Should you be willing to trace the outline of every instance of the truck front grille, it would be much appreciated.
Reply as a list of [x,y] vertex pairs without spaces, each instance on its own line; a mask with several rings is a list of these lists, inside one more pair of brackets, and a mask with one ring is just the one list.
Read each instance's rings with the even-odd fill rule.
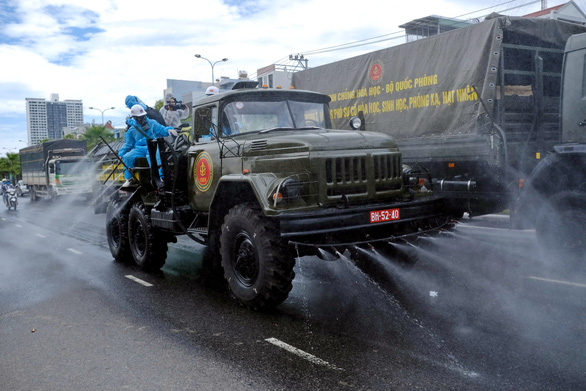
[[367,177],[366,172],[366,157],[340,157],[326,160],[326,180],[328,184],[333,183],[339,184],[358,183],[366,181]]
[[328,197],[337,197],[343,195],[352,195],[369,194],[369,179],[372,184],[370,191],[376,193],[395,191],[401,189],[402,176],[401,159],[400,153],[385,153],[381,154],[354,156],[334,157],[325,159],[325,177]]
[[400,159],[400,154],[382,154],[373,156],[374,170],[374,179],[377,181],[384,181],[389,180],[393,181],[399,179],[400,181],[402,174],[402,165]]

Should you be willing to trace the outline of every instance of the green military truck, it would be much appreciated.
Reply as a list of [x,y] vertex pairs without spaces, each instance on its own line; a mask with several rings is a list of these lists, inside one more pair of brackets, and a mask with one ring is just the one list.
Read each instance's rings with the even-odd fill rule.
[[335,126],[344,126],[352,115],[363,118],[362,129],[390,134],[397,142],[405,162],[422,164],[432,172],[437,192],[446,196],[449,207],[457,214],[469,213],[471,217],[510,209],[512,228],[536,228],[539,240],[548,249],[568,250],[582,259],[586,246],[586,131],[585,26],[552,19],[508,17],[493,15],[482,23],[295,73],[291,82],[295,88],[309,89],[329,95],[332,99],[330,106]]
[[317,255],[325,259],[333,259],[354,246],[381,243],[437,230],[451,221],[443,209],[443,199],[433,194],[429,173],[423,168],[403,165],[401,153],[392,137],[378,133],[332,129],[327,95],[306,91],[246,88],[229,91],[201,99],[193,107],[192,141],[183,135],[172,141],[165,138],[147,141],[153,158],[157,145],[162,154],[163,182],[159,177],[156,166],[149,168],[141,158],[133,171],[141,184],[115,192],[107,210],[107,236],[111,252],[116,260],[135,263],[146,269],[159,269],[164,265],[169,242],[175,241],[178,235],[184,235],[209,246],[212,260],[220,264],[231,291],[241,304],[253,309],[276,306],[286,299],[292,287],[295,259],[307,255]]

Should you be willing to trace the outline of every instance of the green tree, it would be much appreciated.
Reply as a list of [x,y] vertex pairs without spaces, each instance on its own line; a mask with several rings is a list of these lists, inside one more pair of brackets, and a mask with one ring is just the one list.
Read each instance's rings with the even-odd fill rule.
[[95,124],[90,127],[86,129],[86,131],[79,137],[82,139],[87,141],[87,147],[88,151],[92,149],[95,145],[101,142],[101,137],[108,142],[112,142],[114,140],[114,136],[112,132],[106,129],[106,127],[102,125],[95,125]]
[[14,180],[20,177],[21,173],[20,161],[18,153],[13,153],[7,152],[6,157],[0,158],[0,175],[4,178],[8,178]]

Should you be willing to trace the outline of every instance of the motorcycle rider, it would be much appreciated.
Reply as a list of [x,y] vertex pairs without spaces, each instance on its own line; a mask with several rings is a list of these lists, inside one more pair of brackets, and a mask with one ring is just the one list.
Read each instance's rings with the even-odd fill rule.
[[2,187],[3,201],[5,205],[8,205],[9,189],[14,188],[10,181],[3,179],[2,182]]
[[[177,136],[177,131],[171,127],[167,127],[162,125],[155,120],[148,118],[145,109],[139,103],[131,107],[131,116],[127,121],[129,128],[124,135],[124,143],[119,151],[119,155],[126,166],[132,168],[137,157],[146,157],[150,167],[151,163],[146,141],[149,138],[165,137],[169,135]],[[123,173],[126,181],[121,187],[128,187],[133,181],[132,175],[126,168]],[[156,158],[158,166],[161,164],[159,151],[157,150]]]
[[0,187],[0,195],[2,195],[3,200],[6,205],[6,201],[4,195],[5,194],[7,189],[6,186],[6,180],[5,178],[1,180]]

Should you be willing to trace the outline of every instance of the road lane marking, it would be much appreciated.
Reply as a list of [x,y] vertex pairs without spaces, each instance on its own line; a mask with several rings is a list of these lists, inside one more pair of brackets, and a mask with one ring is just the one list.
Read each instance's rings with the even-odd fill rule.
[[586,284],[583,284],[566,281],[543,278],[532,276],[530,276],[527,278],[535,280],[548,282],[561,284],[579,287],[586,288]]
[[325,366],[331,369],[343,371],[343,369],[335,366],[311,354],[290,345],[275,338],[269,338],[264,340],[268,342],[289,352],[294,354],[315,364]]
[[67,250],[75,254],[79,255],[83,254],[83,253],[79,251],[72,248],[67,248]]
[[149,287],[153,286],[153,284],[151,284],[138,278],[133,276],[134,275],[126,275],[125,277],[140,284],[144,286]]
[[17,227],[22,228],[22,225],[16,224],[14,225]]
[[43,238],[47,237],[41,234],[37,233],[36,236]]

